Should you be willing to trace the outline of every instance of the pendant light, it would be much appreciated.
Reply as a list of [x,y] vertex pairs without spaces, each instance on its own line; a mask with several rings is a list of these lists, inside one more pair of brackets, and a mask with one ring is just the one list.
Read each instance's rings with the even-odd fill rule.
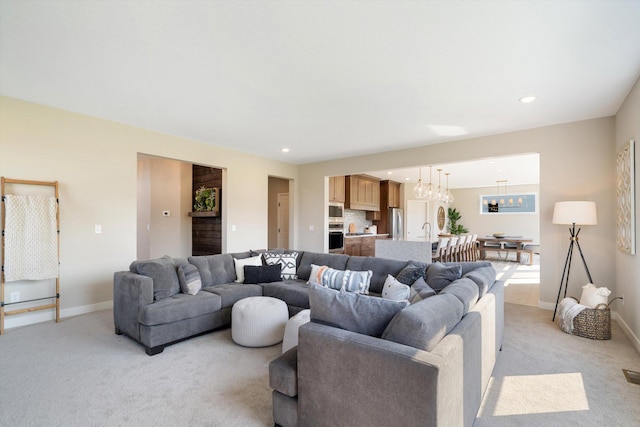
[[432,166],[429,166],[429,182],[426,197],[428,200],[433,201],[435,198],[435,193],[433,189],[432,180]]
[[450,173],[445,173],[446,179],[446,191],[445,198],[444,202],[448,204],[448,203],[452,203],[454,200],[454,196],[450,193],[449,186],[449,177]]
[[427,193],[427,188],[423,183],[422,181],[421,168],[419,168],[419,178],[418,182],[414,188],[413,189],[413,196],[419,199],[425,198]]
[[444,194],[442,193],[441,186],[441,173],[442,169],[440,168],[437,169],[438,173],[438,190],[435,200],[440,201],[444,201]]

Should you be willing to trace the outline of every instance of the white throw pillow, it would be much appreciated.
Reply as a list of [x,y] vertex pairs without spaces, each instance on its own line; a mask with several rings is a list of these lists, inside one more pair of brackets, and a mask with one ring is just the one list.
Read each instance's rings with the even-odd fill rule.
[[316,284],[322,286],[322,274],[325,270],[329,268],[328,266],[320,266],[313,264],[310,265],[311,269],[311,272],[307,284],[315,283]]
[[582,294],[580,300],[580,304],[590,308],[595,308],[599,304],[608,304],[608,296],[612,293],[608,288],[604,287],[597,288],[594,284],[590,283],[582,287],[583,289]]
[[383,298],[392,300],[397,301],[408,301],[410,294],[410,287],[400,282],[392,276],[393,275],[388,274],[383,286],[382,295]]
[[261,254],[257,256],[243,259],[238,259],[234,258],[234,262],[235,266],[236,274],[237,277],[235,281],[237,283],[244,283],[244,266],[262,266],[262,259]]

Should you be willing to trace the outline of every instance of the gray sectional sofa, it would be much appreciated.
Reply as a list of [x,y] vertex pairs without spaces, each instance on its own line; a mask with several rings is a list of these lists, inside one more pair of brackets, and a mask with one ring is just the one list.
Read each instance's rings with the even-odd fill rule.
[[[253,284],[237,284],[234,259],[247,259],[256,253],[250,252],[192,257],[185,259],[163,259],[131,263],[130,271],[114,273],[114,318],[116,333],[127,335],[145,346],[147,354],[158,354],[167,345],[199,334],[230,325],[232,305],[242,298],[261,295],[278,298],[286,302],[291,316],[311,307],[311,322],[300,327],[298,345],[270,363],[274,424],[284,427],[301,426],[387,426],[472,426],[503,341],[504,319],[504,283],[495,280],[495,270],[486,262],[429,264],[365,257],[297,251],[293,276],[286,279]],[[327,266],[337,270],[372,271],[368,295],[337,291],[307,284],[314,264]],[[407,279],[419,269],[436,292],[414,292],[411,304],[380,298],[388,276]],[[194,295],[182,293],[174,273],[188,265],[196,266],[203,288]]]

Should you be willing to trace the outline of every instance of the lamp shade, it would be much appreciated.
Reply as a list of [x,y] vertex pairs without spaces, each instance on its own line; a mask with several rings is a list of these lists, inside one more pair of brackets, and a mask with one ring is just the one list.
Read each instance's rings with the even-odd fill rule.
[[554,207],[553,222],[555,224],[568,224],[591,225],[596,225],[597,221],[596,206],[595,202],[585,201],[566,201],[562,202],[556,202]]

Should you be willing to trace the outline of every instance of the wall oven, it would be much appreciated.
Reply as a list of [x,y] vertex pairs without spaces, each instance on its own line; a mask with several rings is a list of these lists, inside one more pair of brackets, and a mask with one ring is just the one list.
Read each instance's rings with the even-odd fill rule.
[[328,241],[329,245],[329,253],[344,253],[344,234],[343,223],[329,223],[329,237]]

